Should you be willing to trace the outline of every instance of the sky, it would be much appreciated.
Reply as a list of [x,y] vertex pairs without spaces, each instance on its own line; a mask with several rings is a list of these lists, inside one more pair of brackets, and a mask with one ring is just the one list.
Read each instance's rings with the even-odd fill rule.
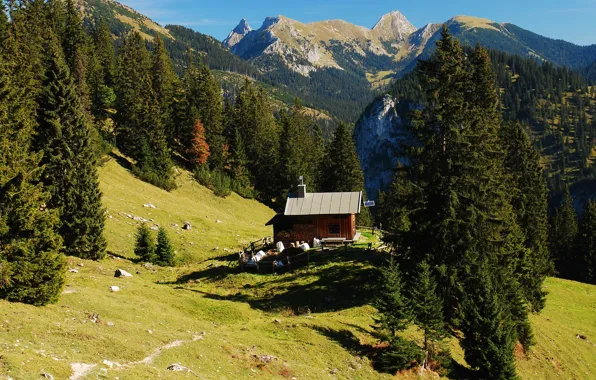
[[441,23],[456,15],[466,15],[487,18],[497,22],[507,22],[551,38],[561,39],[581,45],[596,44],[596,0],[464,0],[420,0],[416,1],[364,0],[331,0],[327,1],[307,0],[225,0],[221,1],[207,0],[120,0],[125,4],[163,25],[170,24],[182,25],[212,36],[222,41],[242,18],[246,19],[254,30],[259,28],[266,16],[282,15],[305,23],[330,19],[342,19],[355,24],[372,28],[382,15],[398,9],[418,29],[429,23]]

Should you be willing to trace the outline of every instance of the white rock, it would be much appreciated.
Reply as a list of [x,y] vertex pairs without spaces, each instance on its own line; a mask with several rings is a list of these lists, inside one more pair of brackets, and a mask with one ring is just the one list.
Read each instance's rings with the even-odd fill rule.
[[117,269],[115,272],[114,277],[133,277],[133,275],[126,271],[121,269]]
[[178,364],[173,364],[169,366],[168,365],[167,370],[174,371],[178,371],[176,372],[183,371],[187,370],[187,368]]
[[119,292],[120,290],[121,289],[117,286],[111,286],[110,289],[111,292]]
[[72,273],[77,273],[80,272],[76,269],[69,269],[69,272]]

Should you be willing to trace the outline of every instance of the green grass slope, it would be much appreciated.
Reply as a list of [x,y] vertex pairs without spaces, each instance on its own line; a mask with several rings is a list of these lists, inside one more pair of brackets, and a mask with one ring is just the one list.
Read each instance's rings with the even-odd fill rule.
[[[180,263],[196,262],[221,253],[225,250],[233,251],[246,245],[250,242],[272,234],[271,227],[265,227],[265,223],[275,214],[272,210],[256,201],[243,199],[234,193],[225,199],[216,196],[208,189],[198,184],[187,171],[178,171],[176,180],[178,188],[172,192],[168,192],[141,181],[132,176],[128,170],[119,163],[127,163],[119,156],[118,161],[111,159],[100,169],[100,180],[104,205],[107,209],[106,234],[108,238],[108,252],[123,257],[134,257],[134,235],[140,218],[150,221],[149,226],[164,226],[177,250],[177,258]],[[191,222],[192,229],[188,231],[182,229],[185,222]],[[144,207],[151,204],[157,208]]]
[[[373,285],[378,273],[376,267],[384,257],[358,248],[313,255],[310,266],[281,275],[266,275],[238,272],[235,254],[223,251],[224,244],[229,247],[271,233],[263,225],[272,212],[261,205],[232,196],[226,199],[214,198],[210,192],[195,183],[183,172],[178,176],[179,189],[169,194],[138,181],[114,160],[101,169],[102,188],[108,213],[107,232],[110,251],[117,253],[97,263],[69,257],[69,268],[77,270],[67,274],[67,284],[59,303],[41,308],[0,301],[0,379],[35,379],[46,373],[57,379],[148,379],[193,379],[294,378],[301,379],[381,379],[394,377],[374,370],[372,359],[379,348],[371,327],[374,309],[369,305],[374,293]],[[596,370],[596,287],[550,278],[545,285],[549,292],[547,307],[541,315],[531,316],[538,344],[528,354],[518,353],[518,371],[523,379],[591,379]],[[130,261],[135,221],[122,213],[150,219],[167,227],[183,260],[183,265],[175,268],[151,269]],[[181,232],[170,226],[186,220],[194,224],[193,230]],[[119,268],[132,272],[133,278],[113,278],[114,271]],[[462,352],[452,340],[451,345],[455,360],[462,362]],[[166,369],[176,362],[189,370],[177,372]],[[406,333],[412,339],[419,339],[420,334],[413,329]],[[396,378],[417,378],[415,373],[405,373]],[[120,286],[120,291],[111,293],[110,286]],[[143,208],[149,201],[158,209]]]

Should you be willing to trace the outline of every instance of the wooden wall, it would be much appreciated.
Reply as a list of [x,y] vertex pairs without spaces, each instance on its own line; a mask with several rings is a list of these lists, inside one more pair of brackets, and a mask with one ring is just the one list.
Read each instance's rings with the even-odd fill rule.
[[[327,238],[344,238],[351,241],[356,232],[356,224],[355,215],[340,215],[338,216],[306,216],[288,217],[283,225],[274,225],[274,237],[275,241],[282,241],[287,248],[290,243],[297,241],[304,241],[312,244],[314,238],[322,239]],[[330,233],[329,228],[332,225],[339,225],[339,233]],[[291,218],[291,222],[287,219]]]

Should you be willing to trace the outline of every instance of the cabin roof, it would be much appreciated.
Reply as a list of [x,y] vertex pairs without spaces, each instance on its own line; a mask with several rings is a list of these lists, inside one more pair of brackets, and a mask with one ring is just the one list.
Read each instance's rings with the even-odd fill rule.
[[287,200],[284,215],[287,216],[312,215],[336,215],[359,214],[362,201],[362,192],[337,192],[335,193],[306,193],[304,197],[294,196],[290,196]]

